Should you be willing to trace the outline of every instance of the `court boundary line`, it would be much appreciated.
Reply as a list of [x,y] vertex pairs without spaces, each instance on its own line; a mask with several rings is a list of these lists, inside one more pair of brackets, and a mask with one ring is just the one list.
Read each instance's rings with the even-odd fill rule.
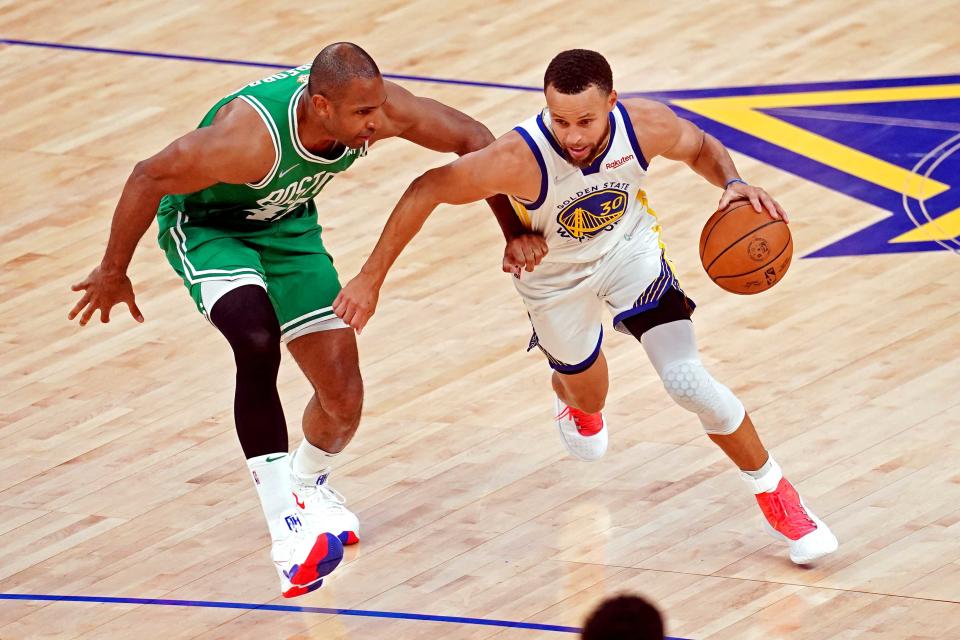
[[[579,634],[581,629],[577,627],[505,620],[399,612],[300,606],[222,601],[187,600],[156,598],[143,598],[41,594],[26,594],[0,593],[0,600],[15,601],[72,602],[108,604],[121,604],[231,609],[247,611],[265,611],[322,614],[438,622],[544,631]],[[685,640],[680,638],[666,638],[666,640]]]
[[[304,64],[291,64],[223,58],[138,50],[113,48],[7,38],[0,38],[0,44],[75,51],[168,60],[275,69],[290,69]],[[477,87],[536,92],[542,91],[542,87],[538,87],[491,82],[416,75],[384,73],[382,77],[398,80]]]
[[262,611],[304,613],[439,622],[568,633],[580,633],[580,628],[561,625],[469,617],[343,608],[311,607],[307,606],[244,602],[121,597],[45,594],[30,594],[0,593],[0,600],[15,601],[72,602],[107,604],[120,604],[230,609],[249,611]]

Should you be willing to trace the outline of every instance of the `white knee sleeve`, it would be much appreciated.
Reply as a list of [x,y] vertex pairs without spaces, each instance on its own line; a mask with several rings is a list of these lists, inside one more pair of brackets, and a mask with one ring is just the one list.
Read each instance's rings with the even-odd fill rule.
[[716,381],[706,370],[699,360],[675,360],[666,364],[660,372],[662,381],[667,392],[681,407],[698,415],[706,433],[716,435],[729,435],[737,429],[745,417],[745,409],[737,397],[725,386]]

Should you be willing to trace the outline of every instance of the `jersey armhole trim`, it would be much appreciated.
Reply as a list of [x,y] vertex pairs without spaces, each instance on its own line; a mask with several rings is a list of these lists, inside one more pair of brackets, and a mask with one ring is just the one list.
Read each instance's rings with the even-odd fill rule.
[[279,135],[277,127],[269,113],[262,103],[252,96],[242,95],[239,98],[243,100],[253,108],[264,122],[270,135],[275,151],[275,160],[271,169],[263,179],[255,183],[244,183],[249,187],[255,189],[261,189],[270,183],[273,179],[279,167],[281,159],[281,149]]
[[547,194],[548,183],[547,168],[540,149],[527,131],[523,127],[517,126],[513,130],[519,133],[533,154],[539,166],[541,175],[539,195],[535,201],[525,205],[525,209],[529,211],[538,209],[543,204]]
[[633,150],[636,155],[638,161],[644,171],[648,171],[648,162],[638,142],[634,128],[628,113],[624,105],[618,100],[617,107],[623,119],[628,139]]

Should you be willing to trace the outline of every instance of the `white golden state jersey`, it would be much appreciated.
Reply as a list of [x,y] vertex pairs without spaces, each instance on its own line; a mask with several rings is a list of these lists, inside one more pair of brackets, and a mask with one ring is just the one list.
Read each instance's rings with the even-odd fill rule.
[[610,134],[607,148],[587,167],[581,169],[567,161],[563,150],[551,132],[550,114],[547,109],[514,128],[526,142],[540,167],[541,181],[539,196],[532,203],[511,197],[516,213],[528,229],[542,233],[550,249],[544,263],[583,263],[595,261],[605,255],[625,236],[641,243],[648,242],[655,252],[660,245],[660,228],[656,218],[648,209],[646,195],[641,187],[646,177],[647,161],[640,148],[626,108],[619,101],[609,115]]

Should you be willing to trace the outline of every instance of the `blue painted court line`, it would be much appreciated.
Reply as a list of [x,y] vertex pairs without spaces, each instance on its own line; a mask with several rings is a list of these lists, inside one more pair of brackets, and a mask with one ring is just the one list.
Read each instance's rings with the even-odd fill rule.
[[760,85],[699,89],[644,92],[625,92],[620,94],[620,98],[639,97],[647,97],[667,101],[677,99],[759,95],[763,95],[780,92],[789,93],[817,91],[837,91],[842,90],[921,86],[957,83],[960,78],[960,74],[946,75],[837,81]]
[[68,595],[0,593],[0,600],[43,601],[172,606],[250,610],[338,615],[452,623],[456,624],[488,626],[568,633],[579,633],[581,629],[574,627],[503,620],[397,612],[298,606],[234,602],[136,598]]
[[[41,601],[168,606],[254,610],[299,613],[310,613],[410,620],[499,627],[578,634],[582,630],[575,627],[503,620],[397,612],[346,609],[232,602],[161,599],[91,596],[43,594],[24,594],[0,593],[0,600]],[[664,640],[683,640],[685,639],[668,637]]]
[[[295,67],[302,63],[295,64],[277,63],[197,56],[145,51],[88,46],[39,41],[2,38],[0,44],[45,48],[118,55],[182,61],[265,68],[286,69]],[[542,91],[541,87],[435,77],[401,74],[382,74],[388,79],[489,88],[536,92]]]

